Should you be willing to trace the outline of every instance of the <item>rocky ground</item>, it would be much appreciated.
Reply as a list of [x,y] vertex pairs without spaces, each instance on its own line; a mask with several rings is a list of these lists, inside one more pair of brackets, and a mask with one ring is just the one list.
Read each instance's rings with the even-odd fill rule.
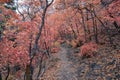
[[[66,44],[62,44],[61,46],[61,50],[57,53],[53,54],[52,57],[49,62],[48,67],[48,68],[45,73],[41,79],[42,80],[120,80],[120,42],[120,38],[119,36],[114,44],[116,45],[114,47],[109,45],[109,44],[99,46],[99,48],[97,52],[96,52],[94,57],[90,58],[86,58],[82,59],[82,58],[78,56],[78,51],[79,53],[80,48],[75,48],[75,49],[70,47]],[[118,39],[118,43],[117,41]]]

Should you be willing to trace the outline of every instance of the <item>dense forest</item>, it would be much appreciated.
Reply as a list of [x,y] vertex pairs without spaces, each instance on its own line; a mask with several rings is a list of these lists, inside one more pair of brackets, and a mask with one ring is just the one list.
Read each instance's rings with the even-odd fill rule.
[[120,80],[120,0],[0,0],[0,80]]

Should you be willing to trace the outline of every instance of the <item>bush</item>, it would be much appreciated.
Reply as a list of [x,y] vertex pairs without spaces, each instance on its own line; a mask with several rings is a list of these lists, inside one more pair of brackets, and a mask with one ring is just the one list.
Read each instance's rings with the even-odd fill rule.
[[85,43],[85,44],[81,46],[79,56],[84,57],[93,57],[95,55],[93,53],[97,51],[98,45],[97,44],[93,42],[88,42],[90,43]]

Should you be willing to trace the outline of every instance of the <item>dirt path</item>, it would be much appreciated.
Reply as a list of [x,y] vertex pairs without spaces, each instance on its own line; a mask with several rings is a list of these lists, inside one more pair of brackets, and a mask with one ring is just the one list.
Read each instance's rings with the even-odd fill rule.
[[52,60],[49,62],[52,62],[48,64],[50,64],[48,69],[44,75],[41,80],[79,80],[77,78],[76,69],[73,64],[73,62],[69,60],[68,55],[69,54],[70,54],[72,50],[68,49],[70,48],[65,47],[65,45],[61,45],[61,47],[59,48],[61,48],[59,52],[54,54],[53,55]]
[[72,65],[72,62],[68,60],[67,54],[71,53],[70,52],[69,49],[63,46],[62,45],[61,50],[58,54],[58,58],[60,59],[60,65],[61,63],[60,67],[56,73],[58,74],[56,74],[58,78],[56,79],[59,80],[77,80],[76,76],[78,75],[76,73],[75,75],[76,69],[75,70],[74,65]]

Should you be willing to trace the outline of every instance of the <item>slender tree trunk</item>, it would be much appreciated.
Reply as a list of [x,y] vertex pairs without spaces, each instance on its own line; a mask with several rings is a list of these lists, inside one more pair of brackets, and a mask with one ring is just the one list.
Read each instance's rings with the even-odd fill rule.
[[96,43],[99,43],[98,34],[97,23],[95,19],[95,26],[96,24],[95,29],[95,37]]
[[25,80],[32,80],[33,71],[32,62],[32,61],[34,57],[34,55],[32,55],[32,37],[33,35],[31,33],[30,38],[29,51],[30,62],[26,67],[25,76]]
[[27,65],[26,67],[25,76],[25,80],[31,80],[30,77],[30,65]]
[[44,54],[43,54],[40,60],[38,73],[37,76],[36,80],[39,80],[39,77],[41,74],[42,65]]
[[[86,29],[88,34],[88,38],[90,42],[92,40],[91,36],[89,36],[91,33],[90,29],[87,23],[86,24]],[[87,10],[85,8],[86,12],[86,18],[85,18],[87,22],[89,19],[89,15],[87,14],[89,14]]]
[[92,19],[93,25],[93,33],[94,31],[95,42],[98,43],[99,41],[98,42],[97,30],[97,24],[96,20],[94,16],[95,16],[94,13],[95,12],[93,7],[93,11],[91,7],[91,11],[90,11]]
[[2,74],[0,70],[0,80],[2,80]]
[[77,37],[75,30],[73,29],[73,25],[71,23],[70,27],[72,30],[74,37],[75,40]]
[[81,15],[82,20],[82,24],[84,31],[85,42],[87,42],[87,31],[84,18],[83,12],[80,8],[79,10]]
[[[86,26],[87,28],[88,34],[91,34],[90,30],[88,26]],[[92,39],[90,35],[88,38],[89,38],[89,41],[93,40]]]
[[80,33],[79,30],[79,27],[77,23],[75,23],[75,24],[77,28],[77,38]]
[[95,15],[98,20],[102,25],[103,29],[104,27],[106,31],[109,39],[110,44],[113,44],[112,37],[111,39],[110,31],[99,18]]
[[10,74],[10,67],[8,63],[7,70],[7,75],[5,79],[6,80],[8,80],[8,78]]
[[120,33],[120,25],[119,27],[116,21],[114,21],[113,24],[119,33]]

